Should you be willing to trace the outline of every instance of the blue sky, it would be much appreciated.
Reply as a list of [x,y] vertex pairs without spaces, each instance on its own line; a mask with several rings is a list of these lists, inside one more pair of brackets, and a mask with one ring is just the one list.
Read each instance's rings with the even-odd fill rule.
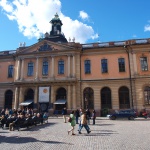
[[37,39],[41,36],[46,32],[50,32],[51,28],[51,24],[48,23],[54,16],[56,12],[57,12],[63,24],[62,31],[65,35],[67,39],[71,38],[72,40],[75,36],[75,41],[83,44],[86,43],[102,42],[117,41],[122,41],[130,39],[137,39],[150,38],[150,0],[70,0],[72,1],[66,0],[0,0],[0,51],[9,50],[14,50],[19,47],[19,42],[25,42],[27,47],[37,42]]

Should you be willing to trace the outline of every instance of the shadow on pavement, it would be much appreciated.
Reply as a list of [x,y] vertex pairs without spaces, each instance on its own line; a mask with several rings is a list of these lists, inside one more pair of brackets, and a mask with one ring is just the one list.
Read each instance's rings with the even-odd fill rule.
[[115,124],[94,124],[96,125],[92,125],[95,126],[110,126]]
[[24,137],[14,136],[8,137],[4,136],[0,136],[0,143],[17,143],[18,144],[32,142],[40,142],[52,144],[67,144],[69,143],[54,141],[40,141],[34,138],[28,137]]
[[26,131],[31,130],[29,131],[33,130],[36,131],[47,127],[55,125],[57,123],[44,123],[46,124],[41,124],[36,126],[32,126],[28,128],[21,128],[18,130],[22,131]]

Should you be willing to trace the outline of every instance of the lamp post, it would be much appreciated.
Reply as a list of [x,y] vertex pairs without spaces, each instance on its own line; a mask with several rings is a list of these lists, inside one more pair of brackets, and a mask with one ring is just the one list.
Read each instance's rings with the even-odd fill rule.
[[[132,86],[132,82],[131,71],[130,60],[130,56],[129,56],[131,48],[130,45],[125,45],[124,48],[125,49],[128,56],[128,60],[129,74],[130,87],[131,97],[131,107],[134,108],[133,99],[133,95]],[[129,50],[129,48],[130,48],[130,49]]]

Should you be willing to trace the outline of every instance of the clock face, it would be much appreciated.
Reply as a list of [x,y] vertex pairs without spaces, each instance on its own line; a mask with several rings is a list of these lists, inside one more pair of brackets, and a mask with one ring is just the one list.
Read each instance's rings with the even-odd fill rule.
[[43,89],[43,93],[47,93],[49,91],[47,89]]

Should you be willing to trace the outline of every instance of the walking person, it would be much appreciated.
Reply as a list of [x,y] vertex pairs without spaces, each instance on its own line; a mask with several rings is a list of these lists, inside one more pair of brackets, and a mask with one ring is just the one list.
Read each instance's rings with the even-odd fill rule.
[[62,113],[64,121],[65,124],[66,122],[67,109],[65,108],[63,108]]
[[68,136],[71,131],[73,136],[74,134],[75,136],[74,129],[76,124],[75,120],[74,111],[72,111],[70,115],[71,120],[70,125],[72,127],[69,131],[68,129]]
[[83,109],[81,108],[80,107],[79,115],[80,119],[79,117],[79,123],[78,132],[80,130],[81,126],[81,117],[83,113]]
[[94,111],[93,109],[92,114],[93,125],[95,125],[96,113],[95,109]]
[[83,127],[85,128],[88,134],[91,132],[89,126],[87,125],[87,121],[86,117],[87,119],[86,112],[84,112],[81,116],[81,125],[78,133],[81,134],[82,134],[81,131]]
[[77,109],[75,113],[76,119],[76,124],[78,124],[78,120],[80,116],[80,113],[78,109]]

